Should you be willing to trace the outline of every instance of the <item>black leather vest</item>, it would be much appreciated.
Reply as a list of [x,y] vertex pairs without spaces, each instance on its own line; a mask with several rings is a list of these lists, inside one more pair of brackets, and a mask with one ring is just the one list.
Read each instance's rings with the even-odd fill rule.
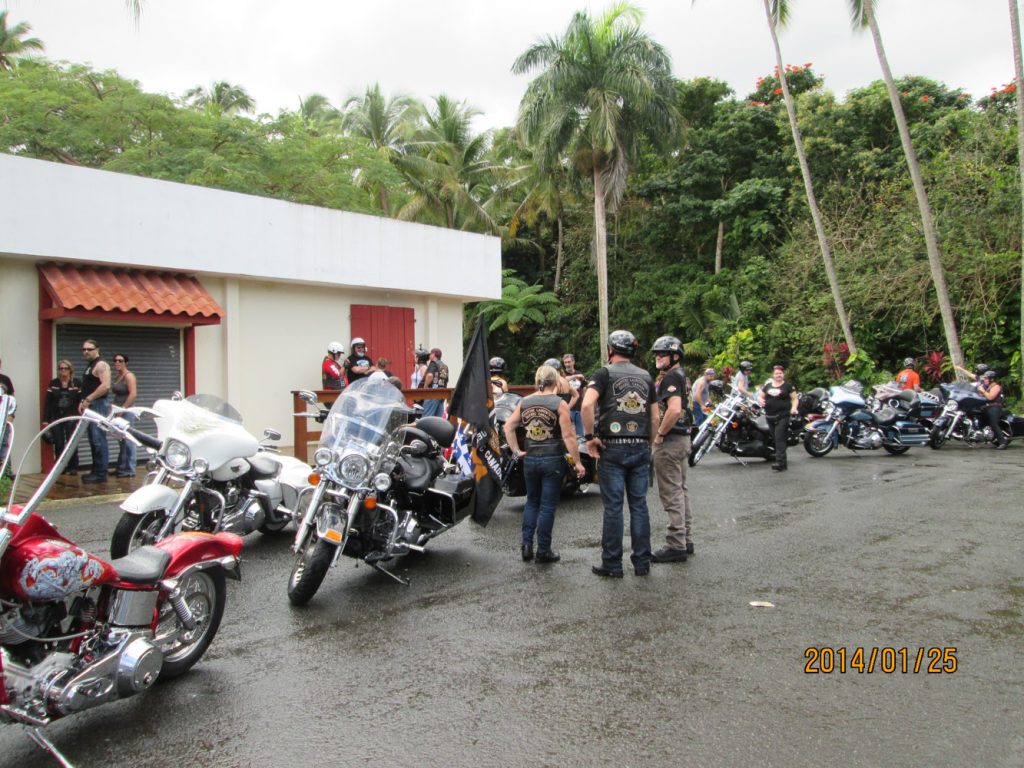
[[101,383],[100,378],[94,375],[93,371],[96,365],[104,360],[99,356],[88,363],[82,378],[82,398],[88,397],[100,387]]
[[600,412],[598,433],[602,439],[650,438],[650,417],[648,404],[653,386],[653,382],[648,372],[630,363],[616,363],[606,366],[609,376],[609,382],[599,401]]
[[566,452],[559,423],[558,408],[562,401],[557,394],[546,395],[536,394],[525,397],[520,403],[522,422],[525,433],[525,450],[529,456],[543,456],[560,455]]
[[670,434],[678,434],[689,435],[692,418],[689,402],[689,394],[687,390],[685,371],[681,367],[671,369],[657,382],[657,399],[662,405],[671,397],[680,396],[682,411],[675,424],[670,430]]

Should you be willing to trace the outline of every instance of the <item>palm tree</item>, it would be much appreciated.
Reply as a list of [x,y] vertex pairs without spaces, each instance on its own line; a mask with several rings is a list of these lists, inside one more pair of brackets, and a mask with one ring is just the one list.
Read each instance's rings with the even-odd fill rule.
[[398,217],[405,220],[432,221],[449,228],[466,229],[498,234],[498,227],[485,205],[496,186],[498,170],[488,157],[490,133],[473,134],[470,121],[481,113],[475,108],[442,94],[434,98],[435,105],[424,117],[424,126],[408,145],[408,152],[398,160],[398,167],[405,175],[413,191],[412,196],[399,212]]
[[341,112],[331,104],[327,97],[319,93],[313,93],[305,98],[299,98],[299,115],[307,125],[323,126],[340,121]]
[[514,270],[506,269],[503,273],[503,287],[501,299],[480,302],[478,311],[480,315],[491,317],[490,332],[504,325],[513,334],[518,333],[527,322],[543,324],[545,320],[545,311],[558,306],[559,302],[554,293],[545,291],[541,285],[528,285],[520,278],[515,276]]
[[1016,88],[1016,101],[1018,125],[1018,166],[1020,177],[1020,185],[1022,212],[1022,233],[1021,238],[1022,248],[1021,271],[1020,346],[1021,381],[1024,386],[1024,63],[1022,57],[1019,12],[1017,4],[1018,0],[1009,0]]
[[937,242],[936,230],[918,159],[912,143],[906,118],[895,82],[889,66],[874,13],[875,0],[849,0],[852,19],[855,28],[869,27],[894,114],[921,216],[927,253],[933,284],[935,288],[950,356],[954,365],[963,366],[964,361]]
[[[413,134],[423,110],[419,102],[410,97],[401,95],[385,99],[377,82],[367,88],[363,96],[350,96],[343,105],[342,129],[350,134],[366,139],[371,148],[384,155],[393,164],[404,154],[406,144]],[[377,196],[381,209],[386,216],[391,216],[390,202],[386,186],[378,185]]]
[[797,120],[794,101],[788,84],[777,34],[777,27],[785,25],[788,19],[788,0],[763,0],[764,7],[775,53],[777,70],[783,97],[804,185],[806,196],[840,325],[846,342],[851,352],[856,354],[856,346],[846,310],[842,298],[837,275],[820,209],[817,202],[803,141]]
[[617,2],[595,20],[585,11],[576,12],[561,38],[548,37],[534,44],[516,59],[511,70],[518,75],[542,68],[542,72],[530,83],[519,107],[518,127],[545,167],[555,167],[559,157],[568,156],[581,173],[592,178],[594,187],[594,253],[596,262],[601,345],[608,336],[607,210],[615,211],[624,192],[632,159],[636,156],[638,142],[645,137],[658,144],[675,135],[678,122],[670,58],[664,49],[640,30],[641,10],[627,2]]
[[209,90],[198,85],[186,92],[183,97],[186,102],[196,107],[208,108],[225,115],[230,115],[240,113],[251,113],[255,111],[255,102],[243,87],[231,84],[226,81],[218,81],[213,84]]
[[20,22],[9,28],[7,26],[8,11],[3,9],[0,13],[0,70],[11,70],[15,67],[16,59],[30,51],[41,51],[45,48],[43,44],[38,38],[24,38],[31,28],[27,22]]

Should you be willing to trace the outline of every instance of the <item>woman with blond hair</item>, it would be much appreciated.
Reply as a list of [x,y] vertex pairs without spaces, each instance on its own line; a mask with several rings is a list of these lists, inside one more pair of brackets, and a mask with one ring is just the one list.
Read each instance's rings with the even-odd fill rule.
[[[81,399],[81,381],[74,376],[74,366],[69,360],[63,359],[58,362],[58,377],[52,379],[46,391],[44,403],[43,427],[64,417],[77,415],[79,403]],[[52,440],[55,459],[59,458],[68,442],[75,427],[75,423],[69,422],[54,427],[47,433]],[[79,470],[77,451],[70,459],[64,474],[75,475]]]
[[[555,563],[561,556],[551,548],[554,519],[566,470],[566,453],[574,460],[576,473],[581,477],[585,472],[580,456],[578,445],[567,402],[559,396],[559,373],[550,365],[541,365],[535,375],[536,393],[521,400],[505,424],[505,437],[512,452],[524,461],[524,476],[527,497],[523,512],[521,553],[523,561],[534,560],[534,534],[537,542],[536,562],[541,563]],[[516,430],[520,425],[525,429],[525,450],[520,448]]]

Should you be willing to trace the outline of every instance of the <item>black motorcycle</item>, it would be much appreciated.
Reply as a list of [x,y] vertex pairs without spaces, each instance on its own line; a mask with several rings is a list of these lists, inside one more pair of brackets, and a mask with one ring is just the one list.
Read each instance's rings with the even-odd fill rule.
[[[505,494],[511,497],[526,496],[523,461],[510,450],[504,435],[504,425],[522,399],[520,395],[513,393],[504,393],[495,401],[490,417],[499,439],[501,452],[503,487]],[[562,497],[568,497],[578,493],[585,493],[591,484],[597,481],[596,461],[587,453],[586,444],[580,439],[579,450],[585,473],[582,478],[578,476],[572,463],[568,459],[562,486]],[[520,428],[517,432],[520,446],[525,444],[525,432]]]
[[[387,381],[372,376],[350,384],[335,401],[325,419],[319,447],[314,455],[313,491],[301,516],[293,548],[296,555],[288,584],[288,597],[295,606],[308,602],[317,591],[330,567],[343,555],[359,560],[401,583],[409,582],[389,569],[399,557],[422,551],[428,542],[472,514],[475,497],[475,480],[444,460],[442,452],[454,442],[455,426],[439,417],[423,417],[409,424],[410,411],[398,390]],[[303,392],[303,399],[315,401],[315,395]]]
[[[939,389],[945,404],[939,416],[934,421],[930,432],[929,441],[932,449],[940,449],[948,440],[957,440],[972,445],[979,445],[996,442],[996,437],[986,418],[984,410],[989,402],[980,391],[973,385],[956,382],[951,384],[940,384]],[[1019,421],[1004,410],[1004,416],[998,423],[1007,443],[1017,434],[1022,432],[1014,422]]]

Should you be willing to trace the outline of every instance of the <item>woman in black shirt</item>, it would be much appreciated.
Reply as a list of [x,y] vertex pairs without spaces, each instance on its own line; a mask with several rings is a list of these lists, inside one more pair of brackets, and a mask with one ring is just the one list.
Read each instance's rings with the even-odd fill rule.
[[765,409],[765,414],[773,433],[775,450],[775,462],[772,466],[772,470],[783,471],[787,470],[787,435],[790,416],[798,413],[798,399],[795,387],[786,380],[784,368],[780,363],[773,366],[773,378],[766,382],[759,394],[759,402]]

